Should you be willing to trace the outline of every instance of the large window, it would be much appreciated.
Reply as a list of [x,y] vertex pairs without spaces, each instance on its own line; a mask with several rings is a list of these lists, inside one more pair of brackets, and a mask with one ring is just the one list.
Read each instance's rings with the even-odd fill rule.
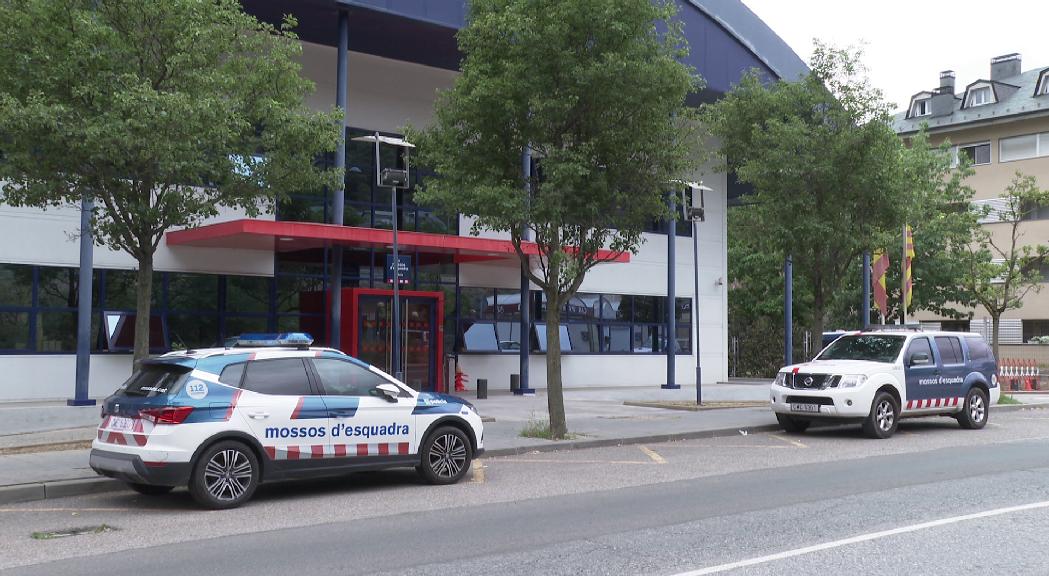
[[1049,131],[1037,134],[1031,134],[999,139],[1000,146],[999,161],[1004,162],[1047,156],[1049,156]]
[[959,158],[966,157],[971,165],[983,165],[991,163],[991,151],[989,142],[978,143],[966,144],[953,147],[952,152],[953,159],[952,164],[956,166],[959,162]]

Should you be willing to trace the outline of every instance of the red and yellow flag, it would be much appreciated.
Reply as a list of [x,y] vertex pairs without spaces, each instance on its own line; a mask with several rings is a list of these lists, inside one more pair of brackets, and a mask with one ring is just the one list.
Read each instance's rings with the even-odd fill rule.
[[875,303],[883,317],[888,315],[888,297],[886,285],[887,272],[890,265],[888,255],[882,250],[878,250],[874,252],[871,266],[872,270],[872,288]]
[[906,307],[910,307],[913,296],[912,262],[915,255],[912,229],[908,224],[905,229],[905,259],[903,271],[904,279],[904,301]]

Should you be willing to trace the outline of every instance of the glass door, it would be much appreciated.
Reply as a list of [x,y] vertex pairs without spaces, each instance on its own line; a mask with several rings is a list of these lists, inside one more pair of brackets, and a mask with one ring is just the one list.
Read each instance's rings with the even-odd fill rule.
[[[437,301],[436,297],[420,296],[402,296],[400,312],[400,368],[404,383],[417,390],[434,390],[436,375]],[[360,359],[391,374],[396,374],[397,370],[392,365],[392,295],[360,295],[358,314],[359,337],[357,354]]]

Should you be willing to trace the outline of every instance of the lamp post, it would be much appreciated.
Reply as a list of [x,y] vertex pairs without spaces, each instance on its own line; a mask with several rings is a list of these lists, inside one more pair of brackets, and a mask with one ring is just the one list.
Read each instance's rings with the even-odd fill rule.
[[704,193],[714,191],[701,183],[688,182],[688,187],[691,191],[691,199],[687,198],[681,204],[684,217],[692,222],[694,283],[693,317],[695,324],[696,343],[695,347],[696,361],[696,405],[702,405],[702,375],[700,351],[700,320],[699,311],[700,307],[699,288],[698,250],[699,246],[698,237],[698,223],[705,220],[705,208]]
[[[372,135],[356,137],[353,141],[373,142],[375,147],[376,182],[378,187],[389,187],[391,192],[392,260],[393,296],[392,311],[391,348],[392,370],[396,379],[402,382],[404,374],[401,368],[400,353],[401,342],[399,288],[401,277],[398,240],[397,205],[397,190],[409,188],[409,173],[410,169],[409,150],[415,146],[402,138],[383,136],[377,131]],[[390,168],[381,168],[380,144],[392,145],[404,153],[404,169]]]

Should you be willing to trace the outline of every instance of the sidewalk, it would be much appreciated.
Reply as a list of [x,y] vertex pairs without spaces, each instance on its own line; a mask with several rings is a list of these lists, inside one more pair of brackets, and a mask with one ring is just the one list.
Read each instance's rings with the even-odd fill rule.
[[[668,391],[654,386],[641,388],[602,388],[566,390],[564,396],[569,430],[574,436],[573,440],[559,441],[520,437],[520,432],[529,421],[547,418],[547,396],[542,390],[533,396],[515,396],[507,392],[490,392],[488,399],[476,399],[473,390],[459,394],[474,403],[483,417],[494,420],[485,423],[485,444],[488,457],[539,451],[567,450],[630,443],[656,442],[675,439],[719,436],[778,429],[774,415],[766,407],[713,409],[699,412],[626,406],[625,401],[695,401],[695,387]],[[31,405],[0,405],[0,449],[52,445],[37,451],[0,456],[0,504],[119,489],[124,485],[116,481],[98,477],[87,465],[87,449],[53,450],[68,442],[88,442],[93,438],[98,408],[91,408],[90,420],[79,409],[45,403]],[[704,401],[766,401],[768,392],[767,384],[734,382],[703,386]],[[31,419],[30,432],[12,433],[17,421],[29,421],[28,412],[18,412],[28,407],[40,410],[51,419]],[[1015,395],[1024,404],[1049,404],[1049,394]],[[91,426],[68,427],[67,421],[80,423],[87,419]]]

